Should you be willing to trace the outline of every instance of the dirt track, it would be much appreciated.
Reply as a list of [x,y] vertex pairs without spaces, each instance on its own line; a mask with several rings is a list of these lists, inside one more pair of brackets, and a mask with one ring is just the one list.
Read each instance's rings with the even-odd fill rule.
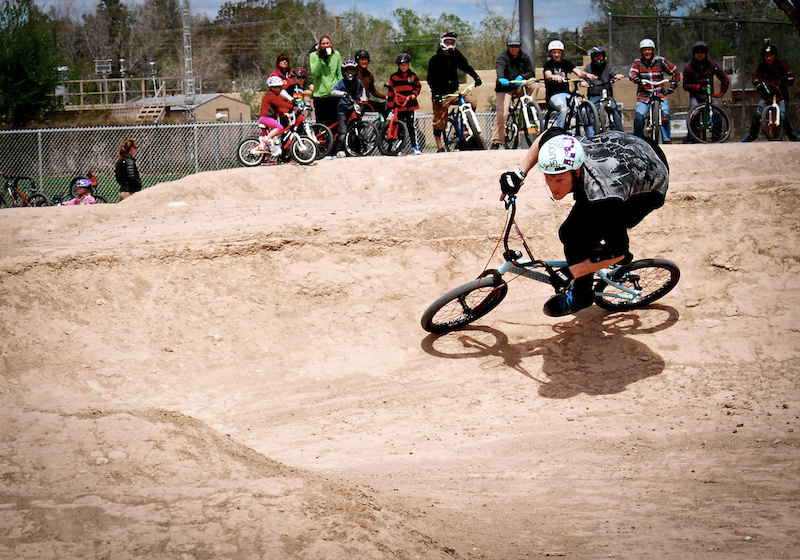
[[[0,558],[540,558],[800,558],[799,392],[800,335],[798,331],[800,152],[793,144],[757,144],[665,147],[673,172],[667,204],[631,232],[633,254],[671,258],[683,269],[679,287],[651,309],[610,315],[595,307],[563,320],[544,317],[540,307],[550,292],[541,284],[514,280],[502,305],[470,329],[442,337],[427,336],[418,325],[422,310],[441,293],[480,274],[494,250],[504,219],[496,178],[520,159],[521,151],[324,161],[307,168],[289,165],[200,174],[149,189],[118,205],[9,210],[0,213],[0,336],[3,357],[0,363]],[[550,202],[538,177],[528,180],[520,196],[519,222],[532,248],[546,258],[558,257],[557,229],[570,204]]]

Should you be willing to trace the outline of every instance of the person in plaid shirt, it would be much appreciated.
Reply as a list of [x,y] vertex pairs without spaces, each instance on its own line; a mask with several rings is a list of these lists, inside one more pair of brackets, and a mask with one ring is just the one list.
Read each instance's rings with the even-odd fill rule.
[[680,82],[681,76],[676,66],[664,57],[655,55],[655,43],[650,39],[645,39],[640,42],[640,49],[642,56],[634,61],[629,72],[629,78],[638,85],[636,111],[634,121],[634,135],[642,137],[645,119],[649,106],[647,102],[650,92],[657,87],[662,87],[642,83],[642,79],[657,82],[669,77],[670,82],[664,86],[665,93],[661,93],[663,118],[662,125],[662,136],[665,144],[671,144],[669,106],[666,95],[671,94]]

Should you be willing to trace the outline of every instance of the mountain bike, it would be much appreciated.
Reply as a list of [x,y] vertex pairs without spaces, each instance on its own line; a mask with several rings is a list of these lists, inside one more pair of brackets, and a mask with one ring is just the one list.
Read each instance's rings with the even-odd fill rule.
[[[568,112],[565,124],[565,128],[566,132],[574,136],[584,136],[588,137],[592,136],[596,133],[595,127],[599,120],[596,108],[579,90],[579,85],[587,83],[582,79],[570,79],[569,82],[573,84],[571,94],[568,103]],[[551,107],[547,110],[545,121],[547,124],[547,128],[554,127],[560,112]]]
[[686,119],[688,135],[696,141],[703,143],[721,143],[727,140],[732,132],[731,119],[724,109],[712,103],[713,86],[712,79],[707,79],[704,85],[706,93],[706,102],[696,105],[688,114]]
[[409,132],[406,124],[398,118],[398,114],[407,105],[408,99],[407,97],[402,105],[396,105],[389,115],[389,118],[378,125],[377,147],[381,154],[389,156],[394,156],[403,151],[409,142]]
[[[523,132],[527,143],[529,147],[543,128],[543,113],[536,99],[526,93],[521,96],[514,96],[506,119],[504,145],[505,149],[516,149],[519,145],[519,136]],[[508,83],[522,88],[530,83],[542,81],[531,77],[531,79],[519,81],[512,80]]]
[[0,190],[0,208],[23,207],[40,207],[51,206],[54,204],[52,200],[42,192],[38,191],[33,178],[26,176],[6,176],[0,172],[0,178],[3,182],[3,186]]
[[596,121],[597,125],[595,129],[596,134],[612,130],[624,130],[619,110],[613,97],[609,95],[610,86],[617,81],[613,76],[607,86],[609,87],[603,87],[599,102],[595,107],[597,112],[598,120]]
[[663,85],[670,82],[669,78],[664,79],[656,82],[650,80],[642,79],[642,83],[655,86],[646,92],[648,97],[645,102],[649,105],[643,128],[643,136],[650,139],[656,144],[660,144],[662,139],[662,126],[664,122],[662,111],[662,100],[660,96],[661,92],[664,91]]
[[761,116],[761,129],[768,140],[773,141],[782,140],[785,133],[785,127],[781,113],[779,103],[783,97],[779,85],[768,83],[766,85],[772,98],[772,103],[763,109]]
[[457,98],[456,102],[452,104],[447,117],[448,121],[443,138],[443,146],[446,151],[450,151],[471,149],[486,150],[487,146],[481,135],[481,128],[473,108],[464,98],[476,85],[470,84],[459,92],[443,96],[443,99]]
[[[557,268],[566,266],[566,261],[545,261],[534,258],[515,220],[516,208],[516,196],[505,196],[504,201],[508,215],[503,235],[504,261],[497,269],[487,269],[476,279],[446,293],[431,304],[424,312],[421,319],[421,328],[432,333],[445,333],[461,329],[492,311],[502,302],[508,291],[508,283],[503,276],[507,274],[517,275],[511,280],[521,277],[552,285],[551,278]],[[674,262],[659,257],[633,261],[623,265],[617,264],[594,273],[595,303],[603,309],[614,312],[638,309],[658,300],[670,292],[678,283],[681,271]],[[522,252],[509,248],[509,237],[513,227],[528,257],[524,258]]]
[[[315,161],[317,154],[317,144],[312,140],[313,134],[301,109],[297,108],[286,116],[288,124],[280,134],[274,138],[280,147],[280,153],[276,156],[271,155],[269,146],[265,149],[260,148],[261,144],[258,136],[251,136],[244,139],[239,143],[237,150],[237,156],[241,165],[251,167],[261,165],[265,160],[274,163],[286,162],[293,158],[299,164],[307,165]],[[265,138],[268,134],[267,127],[259,122],[260,136]]]

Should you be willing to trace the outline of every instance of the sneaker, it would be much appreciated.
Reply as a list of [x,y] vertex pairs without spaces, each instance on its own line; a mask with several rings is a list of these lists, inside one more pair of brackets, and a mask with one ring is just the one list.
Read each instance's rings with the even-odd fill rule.
[[749,133],[747,135],[742,138],[741,142],[752,142],[753,140],[753,139]]
[[280,147],[278,146],[271,146],[270,149],[270,153],[272,157],[276,157],[280,156],[282,152]]
[[553,296],[544,304],[543,309],[544,314],[553,317],[559,317],[574,313],[582,309],[590,307],[593,302],[593,298],[590,298],[585,301],[579,301],[575,296],[573,290],[568,290],[567,292]]
[[346,153],[343,151],[338,151],[336,154],[336,158],[342,158],[346,157]]
[[443,147],[437,149],[437,153],[445,153],[446,151],[447,150]]
[[500,148],[500,144],[498,143],[492,143],[490,147],[491,150],[497,150]]
[[260,155],[266,153],[266,151],[262,146],[258,145],[251,149],[249,153],[252,155]]
[[670,140],[666,140],[662,143],[670,145],[672,144],[672,141]]
[[419,147],[415,146],[413,149],[413,154],[416,155],[422,155],[422,153]]

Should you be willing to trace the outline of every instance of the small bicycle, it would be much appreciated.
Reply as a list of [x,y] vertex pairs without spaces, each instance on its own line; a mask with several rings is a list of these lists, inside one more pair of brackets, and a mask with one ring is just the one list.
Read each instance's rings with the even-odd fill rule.
[[662,101],[660,95],[663,89],[663,85],[670,82],[669,77],[659,81],[653,81],[645,79],[640,80],[642,83],[654,86],[651,90],[648,90],[648,98],[646,102],[649,104],[647,116],[646,114],[643,130],[643,136],[650,139],[656,144],[660,144],[662,139],[662,125],[665,125],[662,112]]
[[[552,284],[551,279],[555,269],[566,265],[566,261],[542,261],[534,258],[515,221],[516,207],[516,197],[507,195],[504,199],[508,215],[503,236],[504,261],[498,269],[487,269],[476,279],[446,293],[430,305],[422,315],[421,324],[423,329],[432,333],[446,333],[460,329],[486,315],[501,303],[508,291],[508,284],[504,278],[504,274],[513,274],[547,284]],[[614,312],[641,308],[665,296],[677,285],[680,277],[680,270],[674,262],[659,257],[634,261],[623,265],[614,265],[596,272],[594,281],[595,303],[603,309]],[[513,227],[527,255],[524,259],[522,252],[509,248],[509,237]]]
[[[504,148],[509,149],[516,149],[519,145],[519,134],[523,132],[527,143],[529,147],[543,128],[543,113],[536,100],[530,95],[526,93],[521,96],[515,96],[512,101],[505,124]],[[539,79],[532,78],[527,80],[512,80],[508,83],[522,88],[528,84],[540,82]]]
[[377,147],[381,154],[389,156],[395,156],[404,150],[408,143],[410,138],[408,129],[406,124],[398,118],[398,114],[406,105],[410,99],[406,98],[402,105],[396,105],[390,114],[388,119],[378,125]]
[[[363,117],[367,109],[372,109],[372,106],[365,103],[356,102],[350,114],[343,144],[344,152],[350,156],[363,156],[370,155],[376,150],[378,139],[378,129],[374,124]],[[330,155],[334,145],[334,141],[338,136],[338,121],[326,126],[324,123],[316,122],[309,125],[310,130],[309,134],[318,146],[317,160]]]
[[476,85],[470,84],[461,91],[456,93],[445,95],[443,99],[452,98],[458,98],[448,113],[448,121],[443,140],[443,147],[448,151],[471,149],[486,150],[487,146],[481,135],[481,128],[473,108],[464,98]]
[[766,86],[772,98],[772,103],[763,109],[761,116],[761,130],[769,141],[781,141],[785,133],[785,128],[782,117],[779,104],[783,97],[780,87],[775,84],[767,83]]
[[712,103],[713,86],[712,79],[706,79],[704,86],[706,97],[705,103],[698,104],[688,113],[686,121],[688,134],[696,141],[702,143],[721,143],[726,141],[732,132],[731,119],[723,108]]
[[[277,156],[272,156],[269,152],[269,147],[266,152],[259,150],[260,142],[258,136],[251,136],[242,140],[237,147],[237,156],[241,165],[251,167],[260,165],[267,159],[275,163],[286,162],[293,158],[299,164],[307,165],[315,161],[317,154],[317,144],[313,141],[314,136],[300,108],[286,115],[289,124],[275,139],[280,143],[281,153]],[[259,124],[260,135],[265,137],[268,133],[265,125]]]

